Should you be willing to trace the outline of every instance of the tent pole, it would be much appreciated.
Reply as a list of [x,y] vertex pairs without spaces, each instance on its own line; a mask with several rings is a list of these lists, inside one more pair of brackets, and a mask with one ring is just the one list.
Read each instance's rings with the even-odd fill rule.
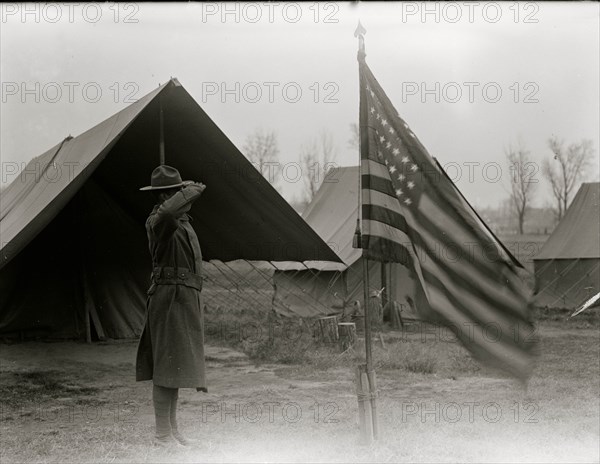
[[[86,305],[85,308],[85,319],[86,339],[86,343],[91,344],[91,333],[90,314]],[[85,299],[85,294],[84,297]]]
[[159,149],[160,165],[165,165],[165,153],[164,130],[164,119],[162,103],[162,100],[159,96],[159,121],[160,127],[159,131],[160,135],[159,145]]

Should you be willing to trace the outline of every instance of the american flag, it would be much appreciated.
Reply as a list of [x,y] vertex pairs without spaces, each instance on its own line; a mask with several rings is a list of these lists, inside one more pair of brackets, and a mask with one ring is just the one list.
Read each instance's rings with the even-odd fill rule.
[[360,92],[362,239],[363,257],[377,261],[402,263],[411,269],[423,288],[430,308],[418,308],[426,319],[448,326],[473,355],[485,364],[500,368],[521,379],[530,377],[536,350],[534,328],[530,317],[529,292],[516,270],[520,265],[485,225],[436,161],[427,151],[397,112],[364,61],[360,61]]

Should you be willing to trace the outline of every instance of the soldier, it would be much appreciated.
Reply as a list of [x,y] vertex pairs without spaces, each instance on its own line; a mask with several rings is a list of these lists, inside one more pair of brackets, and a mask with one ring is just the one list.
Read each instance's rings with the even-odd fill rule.
[[153,268],[148,296],[145,326],[139,342],[136,363],[136,381],[153,380],[153,401],[156,424],[155,444],[161,447],[180,444],[186,446],[193,444],[191,440],[186,439],[178,429],[176,414],[179,388],[194,388],[198,391],[206,391],[204,349],[203,314],[200,297],[202,286],[202,257],[198,238],[190,223],[189,211],[193,202],[198,199],[206,187],[201,183],[189,181],[183,182],[177,169],[163,164],[154,170],[151,176],[151,185],[140,190],[151,191],[156,195],[157,203],[145,222]]

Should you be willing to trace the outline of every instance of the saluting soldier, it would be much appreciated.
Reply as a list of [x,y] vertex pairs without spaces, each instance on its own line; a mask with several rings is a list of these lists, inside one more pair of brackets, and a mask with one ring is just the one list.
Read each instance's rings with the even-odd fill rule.
[[146,222],[146,228],[153,268],[150,287],[148,291],[145,326],[139,342],[136,363],[136,381],[153,380],[153,401],[156,424],[155,444],[161,447],[180,444],[186,446],[193,445],[192,441],[184,437],[178,428],[176,414],[179,388],[194,388],[198,391],[206,391],[204,348],[203,315],[200,296],[202,287],[202,257],[198,238],[190,223],[191,218],[187,213],[206,188],[202,183],[187,181],[183,182],[177,169],[162,164],[151,173],[151,185],[140,189],[153,192],[158,200]]

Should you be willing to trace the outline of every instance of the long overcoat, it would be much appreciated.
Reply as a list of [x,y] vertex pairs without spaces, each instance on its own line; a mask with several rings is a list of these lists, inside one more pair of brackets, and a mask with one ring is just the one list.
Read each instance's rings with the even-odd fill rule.
[[204,350],[203,315],[200,294],[201,288],[202,258],[199,242],[188,215],[191,205],[202,193],[203,188],[193,184],[185,187],[163,203],[155,206],[146,222],[146,228],[153,265],[152,280],[148,293],[145,325],[138,346],[136,364],[136,381],[152,380],[155,385],[172,388],[193,388],[206,391]]

